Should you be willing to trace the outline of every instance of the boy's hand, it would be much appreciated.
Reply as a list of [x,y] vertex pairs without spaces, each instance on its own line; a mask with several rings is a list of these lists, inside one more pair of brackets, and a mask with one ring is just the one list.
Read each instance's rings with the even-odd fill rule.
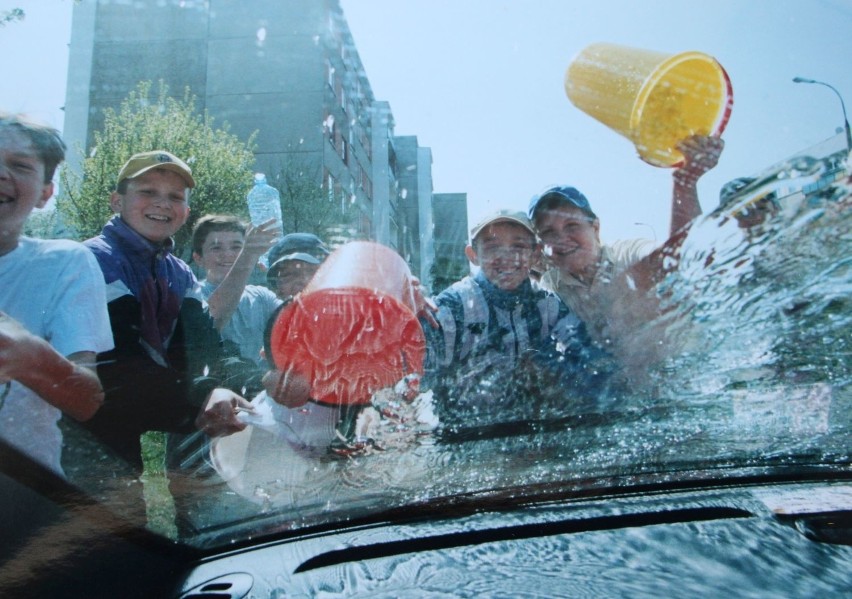
[[285,372],[278,370],[268,371],[263,378],[263,384],[268,395],[276,402],[289,408],[297,408],[303,406],[310,398],[310,380],[292,370]]
[[236,417],[240,410],[253,412],[254,409],[249,401],[228,389],[222,388],[216,388],[210,394],[195,422],[197,428],[211,437],[224,436],[243,430],[247,425]]
[[[28,356],[34,355],[29,349],[34,336],[17,321],[0,310],[0,385],[16,378],[17,368],[28,363]],[[41,339],[36,342],[41,344]]]
[[677,144],[677,149],[684,155],[684,164],[674,172],[674,177],[686,183],[695,183],[704,174],[716,166],[724,146],[724,141],[718,137],[694,135]]
[[416,277],[411,277],[412,291],[415,307],[415,313],[417,317],[422,318],[428,322],[433,329],[439,329],[439,324],[433,315],[438,311],[438,307],[433,300],[425,296],[423,292],[420,280]]
[[279,230],[275,225],[275,219],[271,219],[261,224],[256,226],[250,224],[246,232],[243,249],[243,252],[253,257],[255,262],[273,246],[278,238]]

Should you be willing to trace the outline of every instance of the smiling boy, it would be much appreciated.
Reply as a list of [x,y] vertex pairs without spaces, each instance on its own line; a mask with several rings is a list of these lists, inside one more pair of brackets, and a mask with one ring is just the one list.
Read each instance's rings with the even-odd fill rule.
[[40,240],[21,236],[24,222],[34,208],[43,208],[52,194],[55,169],[64,158],[65,146],[56,130],[30,121],[19,115],[0,113],[0,437],[59,474],[63,474],[61,463],[62,434],[57,423],[62,412],[80,421],[90,418],[103,402],[103,391],[94,370],[96,353],[112,348],[103,281],[95,259],[81,244],[68,240]]
[[506,404],[512,392],[509,388],[515,375],[522,375],[518,368],[527,355],[554,356],[558,345],[565,362],[576,366],[582,359],[582,349],[586,344],[585,332],[580,322],[554,294],[539,288],[530,281],[530,271],[539,248],[530,222],[522,212],[503,210],[488,216],[471,230],[471,241],[464,253],[478,270],[450,287],[436,297],[438,328],[423,325],[427,336],[426,383],[436,389],[442,418],[453,420],[462,413],[469,424],[470,409],[476,410],[483,405]]
[[116,214],[104,227],[100,235],[85,242],[97,258],[106,281],[109,313],[116,349],[99,357],[99,371],[107,395],[103,408],[86,426],[141,474],[140,434],[151,430],[191,434],[196,428],[212,436],[229,434],[245,427],[236,417],[237,408],[250,406],[246,400],[232,391],[220,386],[217,378],[221,357],[221,341],[203,304],[197,280],[187,264],[172,254],[172,236],[188,220],[190,191],[195,185],[191,169],[180,159],[163,149],[133,155],[120,170],[109,204]]
[[282,302],[273,292],[264,286],[246,284],[260,257],[269,250],[277,234],[274,228],[249,226],[234,215],[207,215],[197,220],[192,237],[193,260],[206,271],[206,277],[201,283],[201,293],[210,306],[211,312],[224,339],[237,345],[241,356],[259,367],[267,363],[261,353],[263,347],[265,326]]

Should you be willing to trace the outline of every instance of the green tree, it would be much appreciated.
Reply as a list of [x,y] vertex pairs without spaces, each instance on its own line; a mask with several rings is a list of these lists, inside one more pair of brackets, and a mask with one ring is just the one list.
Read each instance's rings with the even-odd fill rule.
[[43,239],[50,239],[59,238],[56,231],[58,224],[58,216],[55,210],[50,209],[44,210],[35,210],[31,212],[24,225],[23,232],[26,236]]
[[295,158],[287,158],[274,177],[270,180],[270,184],[278,188],[281,195],[283,224],[285,232],[305,232],[312,233],[323,239],[328,240],[329,228],[346,228],[352,221],[357,210],[346,198],[342,198],[339,190],[330,194],[321,186],[318,166]]
[[164,149],[185,160],[192,169],[196,184],[190,199],[191,210],[188,222],[175,236],[176,254],[187,256],[192,226],[197,219],[208,213],[227,213],[247,217],[245,197],[252,183],[254,133],[244,142],[228,131],[227,123],[214,128],[214,120],[206,111],[200,115],[196,109],[196,99],[187,87],[181,99],[169,97],[167,87],[161,80],[156,96],[152,99],[152,82],[141,82],[121,104],[118,110],[106,109],[103,129],[95,133],[94,146],[82,163],[82,177],[65,166],[61,173],[62,190],[56,204],[65,222],[81,240],[96,235],[111,215],[108,199],[115,186],[115,179],[121,167],[132,154],[149,150]]

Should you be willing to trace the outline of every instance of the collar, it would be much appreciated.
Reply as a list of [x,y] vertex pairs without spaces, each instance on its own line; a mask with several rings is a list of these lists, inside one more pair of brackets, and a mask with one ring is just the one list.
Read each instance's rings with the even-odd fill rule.
[[152,242],[142,236],[134,230],[118,215],[114,215],[103,227],[102,234],[111,241],[120,243],[128,251],[144,256],[152,256],[171,254],[175,245],[172,237],[160,244]]
[[554,290],[561,288],[578,287],[589,289],[599,284],[610,281],[614,272],[615,264],[611,249],[606,245],[601,245],[599,259],[593,280],[589,284],[585,283],[573,275],[562,273],[557,267],[550,267],[545,274],[543,278],[548,282],[550,287]]
[[486,300],[490,304],[503,309],[510,309],[517,305],[532,292],[532,286],[530,280],[526,278],[519,287],[510,291],[500,289],[485,277],[484,273],[480,270],[474,275],[474,279],[481,289]]

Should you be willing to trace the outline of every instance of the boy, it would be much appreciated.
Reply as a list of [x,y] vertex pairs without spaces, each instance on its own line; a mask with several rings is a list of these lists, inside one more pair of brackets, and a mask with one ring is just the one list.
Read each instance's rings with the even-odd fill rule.
[[34,208],[42,208],[53,193],[52,179],[58,165],[64,158],[65,146],[56,130],[27,120],[24,116],[0,113],[0,437],[60,475],[64,475],[61,465],[62,434],[57,423],[62,412],[81,421],[92,417],[103,401],[103,391],[94,370],[96,354],[113,348],[106,308],[106,295],[100,270],[92,255],[80,244],[67,240],[40,240],[23,237],[21,233],[25,220]]
[[[128,463],[139,476],[143,470],[140,435],[148,430],[188,434],[198,429],[209,436],[227,435],[246,427],[237,417],[238,409],[251,409],[248,400],[220,385],[219,379],[225,376],[221,340],[203,304],[197,280],[187,264],[172,254],[172,235],[185,223],[189,214],[189,192],[195,185],[191,170],[182,160],[163,150],[134,154],[121,169],[109,203],[116,214],[107,222],[100,235],[85,242],[98,260],[107,285],[108,308],[116,349],[99,356],[98,369],[106,394],[103,408],[85,426]],[[169,437],[169,466],[181,460],[175,438]],[[176,500],[175,481],[181,477],[173,477],[170,481]]]
[[[531,199],[528,215],[542,243],[548,268],[541,279],[542,287],[555,292],[584,321],[594,341],[610,350],[624,343],[623,329],[642,319],[624,316],[634,312],[638,315],[646,310],[632,310],[628,298],[637,296],[636,287],[645,292],[657,280],[665,257],[675,253],[691,222],[701,214],[696,185],[699,178],[716,165],[724,144],[716,137],[694,136],[678,145],[684,156],[684,164],[674,171],[669,243],[655,251],[656,244],[649,240],[621,240],[609,245],[600,242],[600,222],[586,197],[574,187],[556,185]],[[624,279],[629,274],[631,281]]]
[[290,300],[304,288],[316,272],[323,261],[330,253],[328,247],[317,237],[309,233],[291,233],[283,237],[269,252],[269,260],[270,266],[267,272],[267,284],[278,296],[282,300],[286,302]]
[[531,224],[524,213],[504,210],[489,216],[471,230],[471,242],[465,250],[468,260],[480,270],[454,284],[436,297],[438,329],[424,325],[427,338],[426,380],[438,391],[438,406],[443,418],[453,420],[464,413],[466,422],[484,406],[501,404],[505,408],[524,394],[517,387],[529,384],[531,380],[523,380],[528,368],[551,367],[557,362],[578,367],[587,356],[585,332],[580,322],[555,295],[532,285],[529,272],[539,249]]
[[275,230],[262,227],[249,227],[237,217],[229,215],[207,215],[197,220],[192,236],[193,260],[206,271],[206,278],[201,283],[201,295],[208,302],[209,308],[223,339],[237,345],[241,356],[258,366],[266,365],[261,352],[263,345],[263,332],[268,321],[282,303],[275,293],[262,286],[246,284],[258,260],[269,248],[276,234]]

